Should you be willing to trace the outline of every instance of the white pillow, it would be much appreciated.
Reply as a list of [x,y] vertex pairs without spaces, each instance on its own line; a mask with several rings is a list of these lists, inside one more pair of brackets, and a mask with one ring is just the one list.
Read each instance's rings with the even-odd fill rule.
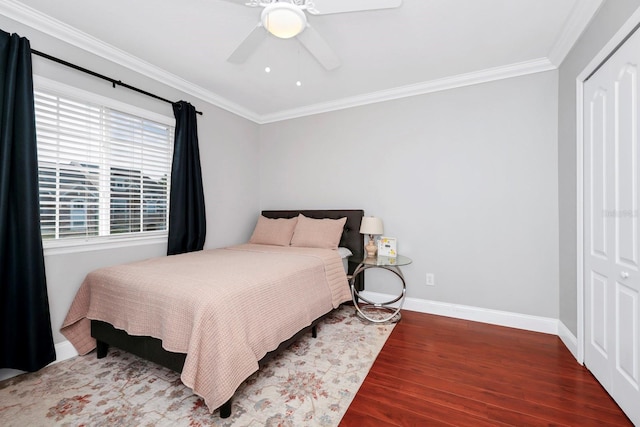
[[345,247],[338,247],[338,252],[342,259],[347,258],[353,255],[352,251]]

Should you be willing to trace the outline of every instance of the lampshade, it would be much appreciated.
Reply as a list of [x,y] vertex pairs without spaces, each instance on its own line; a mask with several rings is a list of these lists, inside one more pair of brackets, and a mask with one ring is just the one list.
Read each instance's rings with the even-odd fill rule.
[[307,25],[306,15],[299,7],[287,2],[277,2],[267,5],[264,9],[261,16],[262,25],[272,34],[277,37],[285,39],[294,37],[303,31]]
[[384,232],[382,220],[379,218],[371,216],[372,217],[363,217],[361,222],[360,233],[363,234],[378,235],[382,235]]

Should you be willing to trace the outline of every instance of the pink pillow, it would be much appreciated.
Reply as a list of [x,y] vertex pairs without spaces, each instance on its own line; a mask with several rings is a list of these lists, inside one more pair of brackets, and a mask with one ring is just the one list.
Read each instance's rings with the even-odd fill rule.
[[282,246],[289,246],[292,238],[293,233],[297,223],[298,219],[294,217],[289,219],[283,218],[273,219],[267,218],[261,215],[259,218],[253,233],[248,243]]
[[309,218],[299,214],[298,219],[291,242],[291,246],[337,249],[341,238],[346,221],[346,217],[335,220],[333,219],[317,219]]

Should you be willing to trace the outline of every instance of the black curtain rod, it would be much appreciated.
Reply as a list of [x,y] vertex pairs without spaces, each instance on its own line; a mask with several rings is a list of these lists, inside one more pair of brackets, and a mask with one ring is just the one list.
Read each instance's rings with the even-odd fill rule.
[[[39,51],[31,49],[32,53],[52,61],[66,66],[93,76],[110,82],[114,88],[117,86],[121,86],[134,91],[145,95],[174,105],[176,103],[167,99],[143,90],[125,83],[119,80],[114,79],[77,65]],[[195,112],[201,116],[203,113],[199,111]]]

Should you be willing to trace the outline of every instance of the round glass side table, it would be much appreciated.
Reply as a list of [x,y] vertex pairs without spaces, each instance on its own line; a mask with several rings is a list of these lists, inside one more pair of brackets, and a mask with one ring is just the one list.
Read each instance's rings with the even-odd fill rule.
[[[412,263],[411,259],[405,256],[398,255],[394,257],[379,256],[362,259],[354,271],[350,279],[350,285],[353,303],[359,316],[367,320],[375,323],[392,322],[396,322],[401,319],[401,315],[400,311],[404,302],[406,291],[406,283],[400,267]],[[393,273],[401,280],[402,286],[400,294],[389,301],[379,302],[372,301],[362,296],[355,286],[355,278],[366,270],[371,268],[381,268],[389,271]]]

